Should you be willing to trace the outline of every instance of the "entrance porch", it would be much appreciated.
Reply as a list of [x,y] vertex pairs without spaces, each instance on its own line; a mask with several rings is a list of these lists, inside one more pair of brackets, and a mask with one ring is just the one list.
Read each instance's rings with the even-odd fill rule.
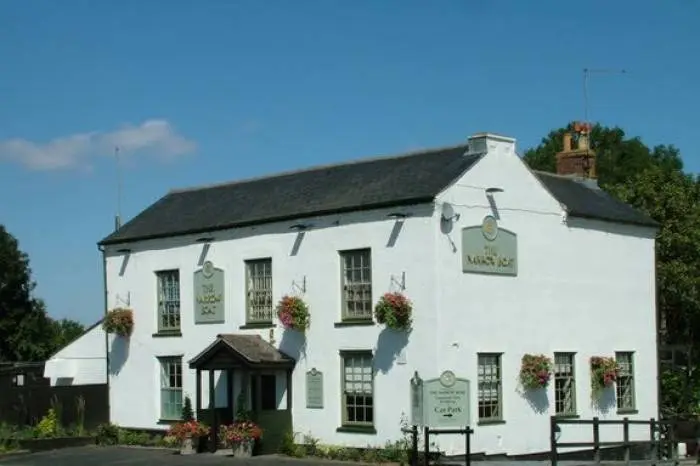
[[[263,438],[261,444],[261,453],[269,453],[277,451],[285,431],[292,430],[292,374],[296,361],[273,346],[258,335],[238,334],[219,334],[215,341],[189,362],[189,367],[196,370],[196,408],[197,418],[212,427],[212,434],[209,440],[208,451],[215,451],[220,448],[221,440],[218,435],[219,426],[228,424],[245,416],[260,426],[263,431]],[[203,408],[202,383],[202,372],[208,372],[208,386],[207,407]],[[220,373],[218,382],[219,390],[225,388],[225,406],[217,405],[217,389],[216,372]]]

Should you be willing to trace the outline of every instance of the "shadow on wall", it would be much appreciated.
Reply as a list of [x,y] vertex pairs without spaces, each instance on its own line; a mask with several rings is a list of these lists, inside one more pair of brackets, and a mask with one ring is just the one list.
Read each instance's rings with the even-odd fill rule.
[[591,408],[601,413],[607,413],[616,406],[616,398],[615,387],[611,386],[604,389],[596,396],[594,395],[591,400]]
[[115,337],[112,342],[109,353],[110,359],[110,375],[118,375],[126,362],[128,358],[129,354],[130,339],[121,337]]
[[400,353],[407,345],[409,340],[410,332],[394,330],[389,328],[384,328],[380,333],[378,338],[376,352],[374,357],[375,363],[375,368],[379,370],[386,374],[393,366]]
[[307,340],[305,334],[294,330],[285,329],[283,333],[279,348],[281,352],[291,357],[296,361],[306,357],[306,350]]
[[537,389],[533,389],[525,390],[521,391],[520,395],[526,400],[533,411],[539,414],[546,414],[549,410],[549,403],[548,392],[547,388],[539,388]]

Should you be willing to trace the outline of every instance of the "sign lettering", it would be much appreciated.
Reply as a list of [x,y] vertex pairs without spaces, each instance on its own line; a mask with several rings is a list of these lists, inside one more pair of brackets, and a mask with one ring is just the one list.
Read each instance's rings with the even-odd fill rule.
[[517,235],[510,231],[498,227],[495,218],[487,215],[481,226],[466,227],[462,231],[462,265],[464,273],[479,273],[517,276]]
[[214,267],[210,261],[206,261],[202,268],[194,273],[194,311],[195,324],[212,323],[222,323],[225,321],[224,278],[224,274],[223,270]]

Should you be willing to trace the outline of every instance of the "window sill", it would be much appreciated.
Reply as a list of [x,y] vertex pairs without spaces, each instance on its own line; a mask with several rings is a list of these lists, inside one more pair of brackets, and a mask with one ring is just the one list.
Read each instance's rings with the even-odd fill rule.
[[274,328],[277,326],[271,322],[261,322],[259,323],[250,323],[243,325],[239,326],[239,329],[245,330],[246,329],[259,329]]
[[348,320],[334,323],[334,327],[338,328],[356,326],[375,326],[375,321],[371,320]]
[[176,423],[181,422],[181,420],[173,419],[159,419],[157,422],[158,425],[171,425]]
[[556,414],[554,415],[555,419],[579,419],[580,417],[580,415],[576,414]]
[[369,434],[376,434],[377,432],[375,426],[351,425],[345,425],[337,428],[335,432],[344,433],[348,433]]
[[482,426],[497,425],[501,425],[506,423],[506,421],[504,420],[499,420],[496,419],[492,420],[479,420],[476,425]]
[[637,414],[640,412],[636,409],[632,408],[627,408],[623,409],[619,409],[617,410],[617,414]]
[[182,335],[181,331],[161,331],[153,334],[152,335],[153,338],[157,338],[182,337]]

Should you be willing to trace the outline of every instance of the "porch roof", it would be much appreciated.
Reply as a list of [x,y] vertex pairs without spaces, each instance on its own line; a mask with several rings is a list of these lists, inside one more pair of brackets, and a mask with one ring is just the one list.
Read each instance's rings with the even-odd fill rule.
[[214,342],[188,362],[191,369],[210,370],[222,370],[232,368],[241,367],[253,369],[258,368],[292,368],[296,362],[293,358],[285,354],[266,341],[260,335],[236,334],[219,334]]

